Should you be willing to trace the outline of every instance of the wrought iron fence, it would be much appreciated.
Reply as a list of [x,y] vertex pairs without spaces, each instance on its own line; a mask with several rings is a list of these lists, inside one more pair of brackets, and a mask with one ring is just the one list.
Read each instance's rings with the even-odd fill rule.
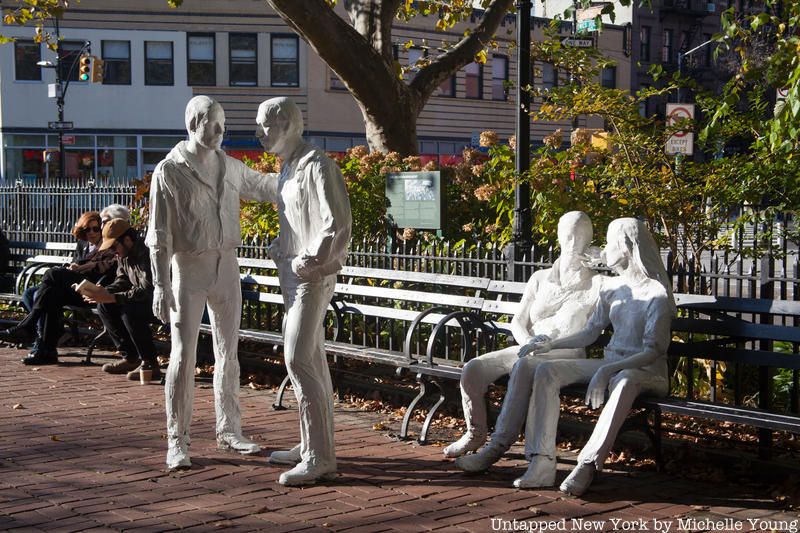
[[[697,258],[686,252],[680,256],[689,258],[685,261],[674,261],[673,256],[664,251],[663,256],[676,291],[731,296],[800,300],[800,262],[796,244],[789,239],[782,220],[774,220],[735,234],[734,244],[723,250],[709,250]],[[359,266],[483,277],[495,279],[510,279],[516,270],[523,281],[534,271],[552,264],[554,252],[553,248],[531,248],[516,265],[494,243],[457,244],[434,239],[429,242],[420,236],[413,241],[390,240],[377,235],[375,239],[352,243],[350,264]],[[139,208],[144,200],[135,205],[135,187],[131,185],[98,185],[93,182],[79,183],[73,181],[47,184],[0,186],[0,227],[10,240],[72,242],[70,230],[80,214],[88,210],[99,210],[113,202]],[[266,257],[267,239],[245,239],[239,252],[242,257]],[[753,243],[759,243],[759,253],[753,253]],[[762,235],[773,235],[769,242],[763,242]]]
[[13,186],[0,187],[0,227],[9,240],[34,241],[71,242],[74,238],[71,233],[72,227],[83,212],[90,211],[99,211],[108,205],[116,203],[133,207],[141,207],[134,204],[135,189],[134,185],[98,185],[92,180],[85,183],[76,183],[73,179],[32,185],[20,183]]

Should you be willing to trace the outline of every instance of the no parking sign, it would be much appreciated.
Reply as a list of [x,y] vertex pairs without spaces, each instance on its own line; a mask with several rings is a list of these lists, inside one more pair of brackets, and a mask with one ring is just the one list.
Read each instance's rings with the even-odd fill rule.
[[[666,146],[666,153],[671,154],[678,154],[693,155],[693,132],[687,130],[676,132],[667,139]],[[677,103],[675,104],[667,104],[666,110],[668,127],[680,122],[687,120],[693,120],[695,115],[695,108],[694,104]]]

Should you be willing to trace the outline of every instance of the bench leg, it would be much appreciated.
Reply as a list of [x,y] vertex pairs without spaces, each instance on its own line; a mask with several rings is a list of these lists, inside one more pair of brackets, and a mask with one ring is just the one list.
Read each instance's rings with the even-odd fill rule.
[[417,380],[419,384],[420,390],[419,394],[409,403],[401,425],[400,435],[398,436],[403,440],[408,440],[408,427],[413,413],[416,409],[418,404],[427,394],[425,379],[421,375],[417,375]]
[[433,419],[440,406],[445,402],[446,398],[444,389],[439,382],[435,380],[431,382],[439,390],[439,398],[435,404],[430,409],[423,424],[418,441],[421,445],[427,444],[427,435]]
[[273,410],[285,410],[288,408],[283,405],[283,397],[287,387],[291,384],[289,376],[287,375],[282,382],[279,388],[275,402],[272,406]]
[[101,338],[107,334],[107,331],[104,327],[103,330],[91,340],[87,348],[87,352],[85,357],[83,361],[84,364],[91,364],[91,360],[92,354],[97,344]]
[[664,464],[661,429],[662,425],[662,418],[660,409],[655,409],[653,412],[653,424],[650,429],[651,433],[651,440],[653,444],[657,471],[662,473],[664,469]]

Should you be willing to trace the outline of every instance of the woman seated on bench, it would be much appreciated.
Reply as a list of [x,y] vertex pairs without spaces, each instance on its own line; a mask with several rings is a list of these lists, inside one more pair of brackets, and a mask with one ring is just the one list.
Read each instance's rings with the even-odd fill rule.
[[604,281],[598,306],[584,329],[577,333],[559,338],[527,344],[520,349],[520,355],[541,354],[555,349],[584,347],[592,344],[609,324],[613,327],[613,333],[601,359],[543,361],[536,369],[532,394],[534,399],[529,410],[526,428],[527,449],[532,452],[531,463],[525,474],[513,483],[518,488],[548,487],[554,485],[556,474],[556,433],[560,409],[560,388],[571,384],[588,382],[585,402],[593,408],[600,408],[605,401],[606,390],[610,392],[607,404],[600,414],[592,435],[578,457],[577,466],[560,486],[561,491],[578,496],[584,493],[593,479],[596,471],[601,469],[619,430],[639,393],[663,396],[667,394],[669,381],[666,352],[671,338],[671,322],[676,310],[670,283],[654,239],[641,221],[631,218],[613,220],[608,229],[607,244],[603,253],[605,263],[620,275]]
[[56,346],[63,331],[62,315],[64,306],[87,306],[80,295],[73,290],[71,286],[85,279],[98,283],[109,282],[113,280],[116,268],[116,259],[114,250],[101,251],[97,249],[101,241],[101,214],[95,211],[83,213],[73,228],[72,233],[78,240],[76,251],[70,264],[51,268],[45,272],[40,285],[36,288],[29,314],[17,325],[4,331],[0,331],[0,340],[11,343],[28,342],[35,337],[32,351],[21,361],[28,365],[57,364]]

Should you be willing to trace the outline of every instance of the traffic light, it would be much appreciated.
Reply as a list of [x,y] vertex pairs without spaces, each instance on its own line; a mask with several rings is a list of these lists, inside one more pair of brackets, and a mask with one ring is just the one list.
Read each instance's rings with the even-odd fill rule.
[[91,64],[91,83],[103,83],[104,67],[104,62],[102,59],[93,56]]
[[89,54],[84,54],[80,56],[79,65],[79,81],[89,81],[91,76],[92,66],[92,58]]

